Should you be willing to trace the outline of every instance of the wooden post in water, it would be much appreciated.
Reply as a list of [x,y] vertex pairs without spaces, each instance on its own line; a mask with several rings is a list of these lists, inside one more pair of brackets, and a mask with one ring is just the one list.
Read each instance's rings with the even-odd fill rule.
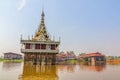
[[47,54],[45,54],[45,65],[47,65]]
[[55,54],[52,54],[52,65],[55,65]]
[[41,53],[40,55],[40,64],[41,66],[42,58]]

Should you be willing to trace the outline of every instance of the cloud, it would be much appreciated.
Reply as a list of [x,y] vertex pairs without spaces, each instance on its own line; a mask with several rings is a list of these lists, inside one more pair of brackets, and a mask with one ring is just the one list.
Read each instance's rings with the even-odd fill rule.
[[26,0],[19,0],[19,4],[18,9],[19,11],[23,9],[26,4]]

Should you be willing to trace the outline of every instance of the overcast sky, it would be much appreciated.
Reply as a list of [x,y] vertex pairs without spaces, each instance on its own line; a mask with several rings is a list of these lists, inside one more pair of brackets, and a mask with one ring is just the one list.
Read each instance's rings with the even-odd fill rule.
[[86,53],[95,52],[100,52],[106,55],[120,55],[120,0],[0,0],[0,53],[9,52],[15,52],[20,53],[20,46],[21,48],[20,41],[20,36],[22,33],[23,37],[23,38],[27,38],[29,34],[31,37],[35,32],[37,30],[39,23],[40,25],[41,13],[44,5],[45,18],[45,22],[47,29],[51,36],[55,36],[56,40],[58,40],[60,35],[61,39],[60,51],[73,51],[77,54],[84,52]]

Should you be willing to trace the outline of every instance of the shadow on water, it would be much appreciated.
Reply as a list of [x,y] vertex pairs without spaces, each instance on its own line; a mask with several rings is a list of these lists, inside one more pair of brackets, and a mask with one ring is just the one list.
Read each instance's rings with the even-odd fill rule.
[[57,72],[56,67],[57,66],[49,65],[35,65],[28,63],[24,63],[23,70],[23,71],[22,75],[19,76],[19,80],[58,80]]

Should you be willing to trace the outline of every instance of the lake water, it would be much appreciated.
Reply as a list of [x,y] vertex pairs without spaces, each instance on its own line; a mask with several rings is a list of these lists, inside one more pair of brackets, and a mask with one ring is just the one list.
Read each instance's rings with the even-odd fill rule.
[[112,65],[114,64],[101,65],[97,66],[83,65],[79,64],[75,65],[57,65],[53,66],[47,65],[48,66],[43,65],[39,66],[41,65],[33,65],[29,63],[24,64],[23,62],[19,63],[7,62],[0,62],[0,80],[120,80],[120,65],[118,64],[116,64]]

